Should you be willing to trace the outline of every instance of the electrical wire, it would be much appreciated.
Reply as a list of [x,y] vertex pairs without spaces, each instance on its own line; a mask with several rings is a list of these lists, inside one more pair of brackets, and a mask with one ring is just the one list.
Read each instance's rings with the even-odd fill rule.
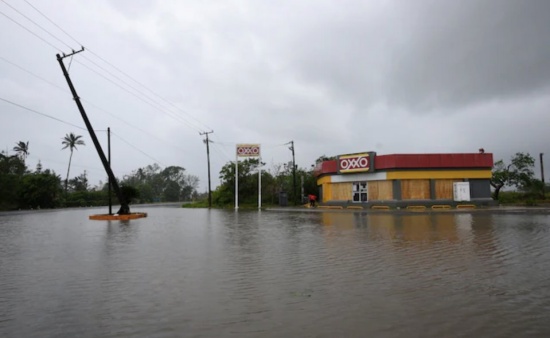
[[112,132],[110,133],[128,145],[132,148],[144,155],[150,159],[151,159],[157,163],[162,165],[162,166],[166,167],[166,165],[161,162],[150,155],[146,153],[140,149],[134,146],[134,145],[127,141],[117,134]]
[[58,51],[61,51],[62,49],[56,46],[43,38],[37,34],[18,22],[4,13],[5,12],[0,11],[0,15],[1,14],[8,19],[27,31],[50,46]]
[[[121,89],[129,93],[147,104],[178,121],[184,125],[189,127],[195,131],[202,132],[201,128],[183,119],[178,114],[169,114],[164,107],[161,109],[143,99],[144,96],[153,101],[148,95],[140,91],[123,80],[88,58],[85,57],[86,60],[101,69],[140,94],[140,95],[133,93],[124,87],[82,63],[81,61],[79,63],[102,77],[106,80],[112,83]],[[29,21],[54,38],[70,48],[71,47],[42,26],[31,19],[12,6],[8,4],[3,0],[0,0],[3,2]],[[10,20],[15,23],[55,49],[59,51],[62,49],[49,42],[34,32],[6,14],[0,11],[0,13]],[[35,7],[30,5],[43,16],[47,17]],[[68,33],[61,29],[66,35]],[[105,59],[100,58],[105,62]],[[96,53],[93,54],[98,57]],[[154,102],[158,105],[160,103]],[[52,22],[49,18],[48,21]],[[56,27],[60,28],[57,24]],[[128,78],[129,75],[125,74]],[[150,92],[154,92],[148,89]],[[70,37],[74,40],[76,39]],[[112,65],[112,67],[117,68]],[[119,70],[119,72],[123,72]]]
[[79,45],[81,46],[83,45],[79,42],[62,28],[58,25],[52,20],[44,14],[38,9],[29,2],[30,1],[24,0],[26,3],[36,11],[43,17],[60,30],[65,34]]
[[22,105],[6,99],[1,97],[0,96],[0,100],[4,101],[5,102],[36,114],[49,118],[57,121],[71,126],[82,130],[86,131],[88,130],[82,127],[66,121],[60,119],[47,114],[42,113],[35,110]]
[[131,91],[112,80],[95,70],[80,61],[75,61],[89,70],[95,73],[106,80],[114,85],[124,91],[153,108],[157,110],[163,114],[168,116],[172,118],[176,121],[181,123],[189,127],[197,132],[201,132],[203,130],[193,127],[178,119],[178,116],[171,114],[157,105],[146,100],[141,96]]
[[[106,64],[135,83],[143,88],[163,101],[167,103],[174,108],[180,111],[199,124],[194,126],[201,130],[201,131],[211,129],[208,125],[204,124],[193,116],[158,94],[145,85],[134,78],[96,53],[87,47],[87,51]],[[58,25],[41,11],[30,3],[30,1],[24,0],[27,4],[37,12],[49,22],[78,44],[82,46],[83,44],[81,43],[75,38]],[[118,79],[126,84],[131,87],[135,89],[135,87],[131,86],[124,81],[96,63],[93,63],[97,66],[106,71],[114,77]],[[204,125],[207,128],[202,128],[198,125]],[[89,58],[85,58],[91,62],[92,62]],[[68,45],[63,42],[67,47]],[[56,37],[57,41],[59,39]],[[192,124],[188,121],[186,122]],[[1,1],[5,2],[4,0]]]
[[4,0],[0,0],[1,1],[12,9],[19,14],[25,18],[50,36],[55,39],[59,42],[63,44],[69,48],[73,48],[72,47],[57,37],[30,18],[8,3]]
[[[127,121],[121,118],[101,107],[86,99],[81,97],[81,101],[86,102],[86,104],[99,110],[115,119],[120,121],[128,126],[157,140],[172,147],[181,151],[186,151],[180,147],[170,143],[143,129],[139,127],[134,125]],[[6,59],[0,55],[0,60],[1,60],[22,71],[44,82],[65,93],[72,95],[69,90],[51,82],[28,70],[18,65],[13,62]]]

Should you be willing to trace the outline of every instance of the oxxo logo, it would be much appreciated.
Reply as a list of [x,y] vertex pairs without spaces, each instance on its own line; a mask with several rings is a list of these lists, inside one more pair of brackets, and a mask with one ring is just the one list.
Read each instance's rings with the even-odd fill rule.
[[237,146],[237,155],[240,156],[244,157],[249,156],[259,156],[260,154],[260,146],[258,145],[239,145],[241,146]]
[[343,157],[339,159],[339,165],[340,171],[344,172],[355,171],[366,171],[370,169],[370,163],[368,154],[364,154],[362,155],[353,156],[347,157]]

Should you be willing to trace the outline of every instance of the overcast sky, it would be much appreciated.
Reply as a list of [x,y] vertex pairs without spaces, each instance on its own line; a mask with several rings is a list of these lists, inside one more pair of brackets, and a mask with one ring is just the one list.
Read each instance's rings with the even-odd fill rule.
[[[199,133],[213,130],[211,149],[213,188],[219,183],[218,172],[224,164],[234,159],[235,143],[260,143],[267,170],[274,164],[291,161],[293,155],[285,143],[294,140],[297,164],[308,169],[317,157],[372,150],[380,154],[405,153],[477,152],[480,147],[507,161],[514,152],[528,152],[537,159],[536,175],[540,178],[539,153],[547,153],[546,179],[550,179],[550,1],[513,0],[483,1],[402,0],[366,1],[335,0],[295,1],[256,1],[248,0],[196,1],[98,0],[90,1],[40,0],[1,0],[0,11],[0,148],[11,153],[17,141],[29,141],[29,168],[34,170],[37,162],[65,177],[70,152],[62,149],[61,138],[70,131],[83,136],[86,145],[74,153],[71,178],[87,170],[92,186],[107,179],[97,153],[84,126],[55,56],[85,46],[86,51],[64,60],[95,130],[112,129],[113,170],[118,178],[149,164],[181,166],[201,179],[201,192],[207,187],[206,148]],[[107,133],[99,131],[98,136],[106,149]],[[35,111],[25,110],[5,100]]]

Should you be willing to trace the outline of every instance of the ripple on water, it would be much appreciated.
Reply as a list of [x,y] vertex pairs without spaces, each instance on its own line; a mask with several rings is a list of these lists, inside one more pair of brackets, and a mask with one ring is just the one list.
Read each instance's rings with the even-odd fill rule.
[[398,336],[455,337],[550,336],[550,325],[546,318],[550,303],[550,218],[543,215],[496,215],[476,213],[417,215],[353,213],[288,213],[150,208],[148,218],[128,223],[87,221],[92,209],[0,216],[0,336],[84,336],[210,337],[214,336],[265,337],[297,336],[304,337],[394,337]]

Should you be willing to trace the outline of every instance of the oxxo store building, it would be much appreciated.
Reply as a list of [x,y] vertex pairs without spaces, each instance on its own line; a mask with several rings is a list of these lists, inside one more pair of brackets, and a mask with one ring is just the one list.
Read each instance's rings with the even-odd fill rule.
[[374,151],[351,154],[339,155],[336,160],[325,161],[317,164],[314,172],[319,190],[319,200],[322,205],[335,206],[358,206],[365,207],[382,206],[397,207],[420,206],[449,206],[454,207],[465,203],[477,205],[492,205],[490,182],[493,163],[493,156],[489,153],[406,154],[377,155]]

